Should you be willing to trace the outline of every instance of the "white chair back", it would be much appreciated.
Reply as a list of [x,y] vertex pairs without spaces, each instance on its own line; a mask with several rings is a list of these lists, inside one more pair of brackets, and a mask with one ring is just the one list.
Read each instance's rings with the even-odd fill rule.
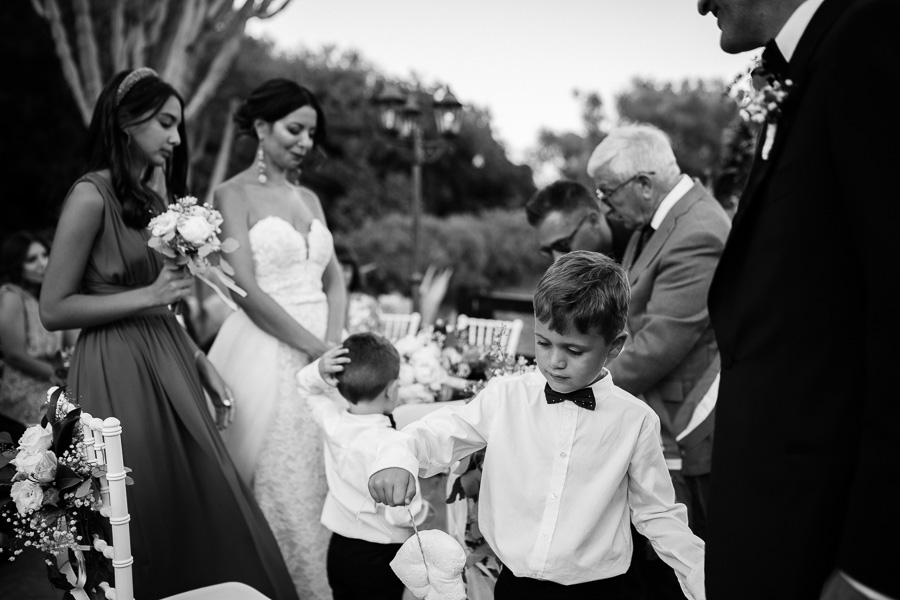
[[[101,584],[107,598],[118,600],[134,600],[134,593],[129,524],[130,520],[126,494],[126,472],[121,441],[122,427],[118,419],[111,417],[103,420],[82,412],[81,421],[84,434],[86,460],[90,463],[107,466],[106,476],[101,479],[101,495],[103,506],[101,513],[109,517],[112,528],[112,547],[106,541],[98,539],[90,541],[94,549],[111,559],[114,569],[114,588]],[[269,600],[266,596],[243,583],[227,582],[185,592],[162,600]]]
[[131,553],[128,505],[126,494],[126,475],[121,441],[122,427],[118,419],[111,417],[104,420],[92,417],[89,413],[82,413],[81,419],[84,435],[86,458],[89,463],[107,466],[106,476],[101,479],[101,496],[103,504],[102,513],[109,517],[112,530],[112,547],[104,540],[89,540],[96,551],[101,552],[111,559],[114,568],[115,600],[133,600],[134,595],[132,570],[133,560]]
[[413,312],[408,314],[381,314],[382,333],[386,338],[393,342],[409,335],[414,335],[418,332],[421,321],[421,315],[417,312]]
[[523,327],[522,319],[504,320],[472,318],[460,313],[457,319],[457,329],[466,329],[467,340],[470,345],[489,348],[495,336],[499,334],[501,338],[501,344],[507,354],[515,355]]

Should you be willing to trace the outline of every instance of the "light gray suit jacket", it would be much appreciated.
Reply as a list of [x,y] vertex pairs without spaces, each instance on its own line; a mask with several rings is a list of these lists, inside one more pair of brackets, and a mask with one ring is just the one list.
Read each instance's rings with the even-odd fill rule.
[[730,229],[730,221],[720,204],[699,184],[695,184],[670,210],[658,228],[647,241],[639,256],[634,258],[640,230],[632,234],[622,263],[628,271],[632,292],[627,325],[629,337],[621,354],[609,366],[615,384],[643,399],[660,415],[666,458],[684,458],[684,474],[695,475],[709,472],[711,437],[705,447],[690,456],[683,454],[675,440],[677,423],[685,423],[685,412],[689,418],[692,407],[684,407],[685,400],[715,360],[718,351],[707,309],[707,296],[710,284]]

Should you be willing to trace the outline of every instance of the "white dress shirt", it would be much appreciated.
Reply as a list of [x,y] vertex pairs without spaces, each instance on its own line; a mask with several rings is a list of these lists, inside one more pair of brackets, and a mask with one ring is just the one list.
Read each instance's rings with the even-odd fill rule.
[[[412,525],[406,507],[388,507],[375,503],[368,492],[368,477],[379,446],[403,435],[392,428],[389,417],[382,414],[351,414],[346,410],[347,402],[334,387],[323,380],[318,370],[318,360],[298,371],[297,380],[300,397],[305,397],[313,419],[323,431],[325,468],[328,491],[321,515],[321,523],[331,531],[345,537],[383,544],[404,542],[413,534]],[[418,495],[409,508],[419,526],[428,513],[428,504]]]
[[658,416],[643,402],[615,386],[608,372],[592,386],[597,408],[592,412],[568,401],[547,405],[543,391],[547,380],[538,372],[518,376],[493,379],[468,405],[441,409],[409,425],[401,432],[405,437],[382,445],[372,473],[387,467],[401,467],[425,477],[439,473],[457,460],[486,446],[478,515],[481,532],[503,563],[517,576],[548,580],[567,585],[613,577],[624,573],[630,565],[632,550],[629,517],[666,563],[672,567],[689,599],[704,600],[704,543],[688,529],[685,506],[677,503],[662,451]]
[[658,229],[666,216],[671,209],[679,200],[693,188],[694,184],[693,180],[687,175],[682,175],[678,182],[660,203],[655,212],[650,224],[654,231]]

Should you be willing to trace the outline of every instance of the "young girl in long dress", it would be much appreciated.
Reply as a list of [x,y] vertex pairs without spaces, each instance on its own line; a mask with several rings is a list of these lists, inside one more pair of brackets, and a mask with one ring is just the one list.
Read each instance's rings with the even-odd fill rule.
[[246,298],[233,297],[242,309],[226,318],[211,349],[210,358],[234,392],[240,410],[232,427],[222,433],[242,476],[253,485],[254,494],[273,530],[301,597],[312,600],[331,599],[324,562],[330,534],[319,522],[326,492],[321,435],[297,392],[295,373],[340,340],[345,312],[345,288],[319,198],[310,190],[290,183],[288,176],[325,136],[325,118],[313,93],[290,80],[269,80],[252,93],[234,117],[241,132],[259,140],[256,162],[215,190],[216,207],[223,213],[223,233],[239,242],[240,248],[227,258],[235,270],[235,280],[247,293]]
[[[182,98],[150,69],[119,73],[104,88],[94,110],[89,135],[89,172],[74,184],[66,199],[56,234],[40,302],[41,316],[47,329],[82,328],[69,372],[69,393],[91,414],[122,421],[124,456],[135,483],[128,490],[136,597],[150,600],[221,582],[238,580],[274,599],[298,599],[271,531],[247,487],[243,485],[216,429],[231,419],[227,386],[185,333],[167,306],[183,299],[191,290],[191,277],[147,246],[149,218],[165,209],[165,202],[148,183],[156,170],[164,170],[168,200],[185,194],[187,161]],[[205,386],[216,408],[216,423],[210,415],[204,393]]]

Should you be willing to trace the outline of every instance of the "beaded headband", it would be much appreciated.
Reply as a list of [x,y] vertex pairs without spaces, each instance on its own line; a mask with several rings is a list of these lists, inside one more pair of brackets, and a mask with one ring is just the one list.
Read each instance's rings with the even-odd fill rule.
[[137,69],[136,69],[127,75],[120,84],[117,90],[115,101],[115,106],[118,107],[122,100],[137,82],[150,77],[159,77],[156,71],[147,67],[142,67]]

